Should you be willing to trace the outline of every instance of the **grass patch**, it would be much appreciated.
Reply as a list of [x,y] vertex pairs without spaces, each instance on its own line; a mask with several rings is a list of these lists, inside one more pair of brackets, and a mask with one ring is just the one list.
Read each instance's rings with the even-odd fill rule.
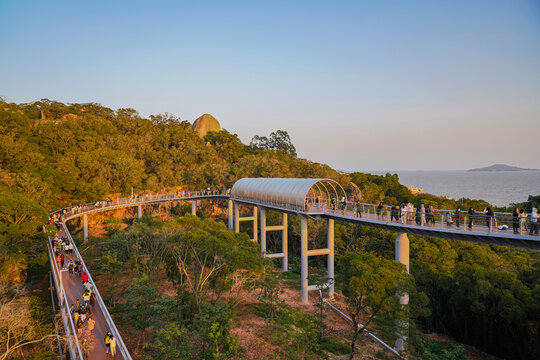
[[337,355],[344,355],[350,353],[350,344],[346,343],[335,337],[331,336],[325,336],[322,340],[320,345],[320,349]]

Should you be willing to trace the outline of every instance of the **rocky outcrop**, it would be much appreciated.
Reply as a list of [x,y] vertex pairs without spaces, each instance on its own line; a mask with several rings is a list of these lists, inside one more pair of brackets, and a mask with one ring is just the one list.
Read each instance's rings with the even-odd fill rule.
[[220,131],[221,127],[219,123],[212,115],[208,114],[204,114],[195,120],[192,126],[193,130],[194,130],[198,133],[199,137],[203,138],[208,132],[213,131]]
[[363,197],[362,193],[358,186],[354,183],[350,182],[346,189],[347,196],[348,200],[353,201],[359,200],[362,201]]

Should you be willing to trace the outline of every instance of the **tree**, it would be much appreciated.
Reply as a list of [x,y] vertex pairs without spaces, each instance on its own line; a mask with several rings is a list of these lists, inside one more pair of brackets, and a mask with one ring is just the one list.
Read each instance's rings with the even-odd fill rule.
[[116,251],[109,251],[102,256],[101,263],[101,269],[108,273],[110,273],[112,278],[112,282],[113,290],[111,294],[111,301],[115,306],[116,302],[116,293],[117,285],[118,273],[122,268],[123,262],[119,260]]
[[14,246],[18,247],[25,246],[22,242],[38,233],[38,226],[45,224],[47,219],[47,212],[43,207],[31,201],[26,199],[22,195],[0,193],[0,244],[10,247]]
[[[339,263],[338,280],[345,296],[348,307],[348,313],[352,320],[353,332],[350,359],[354,357],[355,344],[359,334],[369,328],[374,318],[379,314],[383,314],[390,319],[400,319],[407,314],[400,304],[398,296],[408,293],[413,285],[412,277],[407,273],[404,265],[396,261],[377,258],[375,255],[346,252],[340,259]],[[361,319],[363,319],[363,326],[359,327]]]
[[208,219],[201,219],[189,215],[176,221],[184,227],[185,231],[178,234],[170,235],[167,240],[168,251],[167,270],[169,277],[175,282],[193,294],[199,306],[209,297],[210,291],[216,295],[216,301],[225,295],[229,301],[236,301],[242,289],[254,286],[259,275],[263,272],[265,261],[261,256],[256,245],[248,239],[246,234],[236,234],[228,231],[223,223],[218,223]]
[[267,309],[267,318],[270,323],[274,320],[279,304],[279,296],[283,291],[276,276],[268,266],[266,273],[262,278],[260,282],[260,286],[262,291],[258,298],[265,305]]
[[56,334],[52,334],[51,327],[47,327],[41,326],[39,321],[33,315],[32,302],[32,298],[25,297],[24,291],[18,289],[10,290],[8,286],[4,283],[0,283],[0,360],[5,360],[13,358],[15,353],[19,352],[21,356],[23,349],[39,344],[44,345],[50,349],[58,339],[63,342],[69,341],[67,337],[61,337],[57,338]]
[[293,157],[297,156],[296,150],[290,139],[288,132],[283,130],[278,130],[270,134],[269,138],[262,136],[255,135],[250,143],[250,147],[254,149],[258,149],[271,150],[283,152]]
[[196,328],[201,344],[201,359],[227,359],[235,356],[238,351],[238,339],[229,333],[232,327],[232,309],[226,304],[219,302],[214,305],[210,304],[203,305],[195,320]]
[[137,345],[139,349],[140,342],[145,340],[145,330],[151,323],[151,314],[153,313],[153,309],[158,299],[158,293],[157,289],[149,280],[147,276],[143,276],[137,279],[126,289],[126,299],[124,317],[127,320],[132,324],[135,329],[139,330]]
[[318,342],[321,343],[325,334],[326,324],[323,322],[326,318],[325,310],[325,306],[324,291],[328,290],[328,287],[333,284],[334,279],[326,279],[325,275],[326,270],[320,267],[318,275],[308,275],[308,282],[316,286],[318,290],[318,296],[317,301],[314,305],[319,309],[318,320],[319,333]]
[[153,355],[153,358],[161,360],[186,359],[191,359],[195,356],[192,351],[190,341],[192,337],[188,330],[185,328],[180,327],[175,323],[171,323],[160,329],[156,333],[152,345],[156,351]]

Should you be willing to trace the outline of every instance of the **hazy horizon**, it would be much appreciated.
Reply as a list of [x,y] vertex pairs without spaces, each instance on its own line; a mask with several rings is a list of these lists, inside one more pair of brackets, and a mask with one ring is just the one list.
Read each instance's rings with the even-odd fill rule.
[[300,157],[327,164],[337,169],[393,169],[397,171],[465,170],[500,163],[526,168],[540,168],[538,142],[540,130],[540,3],[533,0],[507,1],[400,2],[312,1],[259,3],[244,1],[219,2],[131,1],[79,3],[60,1],[9,2],[0,0],[0,95],[10,102],[28,102],[46,98],[67,103],[95,102],[114,109],[131,107],[144,116],[168,112],[190,122],[206,112],[215,116],[224,128],[238,135],[245,144],[255,135],[266,135],[279,129],[288,131]]

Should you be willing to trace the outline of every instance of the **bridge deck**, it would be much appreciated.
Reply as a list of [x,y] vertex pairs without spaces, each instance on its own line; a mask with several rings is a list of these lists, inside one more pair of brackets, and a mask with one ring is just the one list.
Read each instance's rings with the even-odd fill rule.
[[[403,223],[399,221],[390,221],[386,206],[380,217],[375,214],[376,205],[370,204],[362,204],[364,210],[360,219],[352,210],[352,203],[348,203],[347,210],[332,210],[328,200],[323,207],[312,204],[307,204],[307,211],[284,207],[279,204],[259,203],[246,200],[234,199],[234,201],[251,206],[262,206],[274,210],[299,215],[315,217],[321,216],[372,227],[395,231],[428,236],[490,244],[540,250],[540,235],[526,232],[516,234],[512,232],[512,221],[511,214],[501,214],[494,219],[509,226],[508,230],[498,230],[495,222],[491,229],[485,225],[483,214],[474,215],[474,225],[472,229],[467,228],[467,212],[462,213],[461,227],[457,228],[454,224],[447,225],[444,217],[446,210],[439,210],[435,214],[435,224],[423,222],[420,226],[416,224],[414,220],[410,220]],[[148,195],[138,198],[124,198],[73,207],[63,210],[62,216],[65,221],[87,214],[128,207],[171,201],[213,200],[222,199],[230,199],[229,195],[218,192],[188,192],[184,194],[166,194]],[[449,211],[452,216],[454,211]]]
[[[96,360],[102,360],[114,358],[111,355],[107,355],[104,340],[105,335],[110,329],[104,316],[103,311],[97,301],[91,307],[91,317],[95,322],[95,326],[92,333],[91,343],[93,343],[89,353],[89,359]],[[67,266],[70,260],[77,261],[77,256],[74,251],[72,254],[64,254],[64,268],[60,270],[62,285],[64,291],[69,305],[75,304],[77,299],[84,303],[82,295],[84,291],[81,275],[74,273],[70,276]],[[63,239],[68,239],[64,230],[60,230],[58,236]],[[88,315],[83,327],[86,329],[88,325]],[[81,346],[85,339],[78,339]],[[118,350],[115,358],[120,358]]]

